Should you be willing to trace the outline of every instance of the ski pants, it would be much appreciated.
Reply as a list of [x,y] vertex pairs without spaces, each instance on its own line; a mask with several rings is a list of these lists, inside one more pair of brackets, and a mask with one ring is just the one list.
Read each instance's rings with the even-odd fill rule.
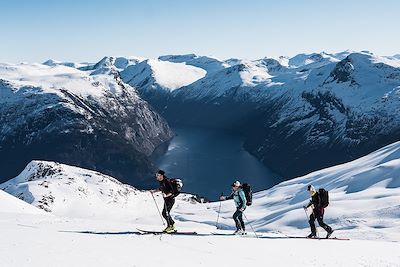
[[312,234],[316,235],[316,231],[315,220],[317,219],[318,222],[321,227],[328,232],[332,231],[332,228],[323,222],[324,208],[315,208],[314,207],[313,212],[310,216],[309,222],[311,229]]
[[238,230],[243,229],[241,230],[245,231],[245,225],[243,219],[243,213],[238,207],[236,211],[233,215],[233,218],[235,222],[236,226],[237,231]]
[[173,198],[164,198],[164,207],[162,213],[162,215],[167,222],[168,227],[169,226],[174,225],[174,223],[175,223],[170,214],[170,212],[175,202],[175,199]]

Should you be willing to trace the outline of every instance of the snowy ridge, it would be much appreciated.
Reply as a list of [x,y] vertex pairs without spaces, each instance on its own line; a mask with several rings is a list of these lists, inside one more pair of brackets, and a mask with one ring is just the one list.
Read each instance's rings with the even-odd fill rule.
[[168,91],[172,91],[176,89],[190,84],[197,80],[202,78],[206,75],[206,71],[200,68],[188,65],[184,63],[175,63],[152,59],[148,59],[136,65],[131,65],[121,72],[122,79],[127,83],[133,86],[137,86],[148,90],[154,86],[158,86],[163,89]]
[[206,70],[208,75],[212,73],[223,69],[231,66],[231,65],[214,57],[200,56],[193,54],[189,54],[185,55],[169,55],[161,56],[157,59],[170,62],[179,63],[186,63],[187,65],[191,65]]
[[[14,65],[4,64],[0,64],[0,75],[1,79],[6,80],[14,85],[15,90],[24,87],[37,87],[44,93],[55,94],[62,97],[64,96],[60,91],[63,89],[67,90],[77,95],[87,98],[88,96],[95,97],[104,97],[106,93],[119,93],[121,92],[112,80],[113,79],[104,79],[104,77],[89,76],[85,73],[74,68],[68,67],[61,65],[48,66],[40,64],[33,64],[29,65],[25,64]],[[5,92],[1,89],[1,93]],[[2,97],[1,101],[5,101]]]
[[[124,184],[109,176],[93,171],[54,162],[40,161],[31,161],[26,167],[20,175],[0,185],[3,190],[39,208],[58,216],[65,216],[73,218],[90,218],[106,220],[125,220],[132,221],[142,217],[152,217],[154,214],[154,204],[152,199],[150,193],[140,191],[130,185]],[[182,194],[179,198],[182,202],[187,202],[192,199],[190,195]]]

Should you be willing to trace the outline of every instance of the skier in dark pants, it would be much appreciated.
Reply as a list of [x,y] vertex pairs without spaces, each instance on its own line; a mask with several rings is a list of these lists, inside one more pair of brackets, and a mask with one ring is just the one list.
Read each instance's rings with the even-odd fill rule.
[[246,235],[245,229],[245,225],[243,219],[243,213],[246,208],[247,201],[243,190],[241,187],[241,182],[237,181],[232,184],[232,191],[233,191],[231,195],[227,197],[223,196],[220,197],[220,200],[234,199],[235,204],[236,206],[236,210],[233,216],[236,226],[236,230],[234,234],[242,235]]
[[315,238],[316,236],[316,231],[315,220],[316,218],[319,224],[327,233],[326,238],[329,238],[333,232],[333,229],[329,226],[323,222],[324,208],[319,204],[321,203],[319,194],[312,185],[309,185],[307,189],[311,197],[310,201],[307,205],[303,207],[306,211],[310,206],[313,206],[313,211],[309,218],[309,223],[311,228],[311,232],[308,236],[308,238]]
[[175,202],[175,197],[173,193],[173,189],[171,183],[167,177],[166,178],[165,173],[163,170],[159,170],[156,174],[156,178],[159,183],[160,183],[160,187],[158,189],[150,190],[151,193],[160,192],[161,190],[164,200],[164,207],[162,213],[162,215],[167,222],[167,227],[162,231],[169,233],[176,232],[175,223],[170,214],[170,212]]

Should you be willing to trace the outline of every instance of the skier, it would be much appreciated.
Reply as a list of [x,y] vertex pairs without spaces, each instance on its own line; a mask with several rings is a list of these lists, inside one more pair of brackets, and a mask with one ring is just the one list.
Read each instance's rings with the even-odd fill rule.
[[326,238],[330,237],[334,230],[329,226],[323,222],[324,209],[325,208],[320,205],[321,201],[319,194],[315,189],[313,185],[308,185],[307,190],[310,194],[311,198],[310,202],[305,206],[303,207],[306,211],[311,205],[313,210],[313,211],[311,215],[309,217],[309,222],[311,229],[311,233],[306,237],[311,238],[316,238],[316,233],[315,220],[316,218],[319,224],[327,233]]
[[162,170],[158,170],[156,174],[156,178],[158,182],[159,180],[160,187],[157,189],[150,190],[151,193],[160,192],[161,190],[164,201],[164,207],[162,213],[162,215],[167,222],[167,226],[163,231],[163,232],[170,233],[176,232],[175,223],[170,214],[170,212],[175,202],[175,197],[173,193],[173,189],[170,181],[166,176],[164,171]]
[[236,226],[236,231],[233,233],[239,235],[244,235],[246,234],[245,229],[245,225],[243,219],[243,213],[246,208],[247,201],[243,190],[241,187],[241,183],[239,181],[235,181],[232,185],[232,192],[230,196],[224,197],[226,196],[222,196],[221,195],[220,200],[234,199],[235,204],[236,206],[236,210],[233,216]]

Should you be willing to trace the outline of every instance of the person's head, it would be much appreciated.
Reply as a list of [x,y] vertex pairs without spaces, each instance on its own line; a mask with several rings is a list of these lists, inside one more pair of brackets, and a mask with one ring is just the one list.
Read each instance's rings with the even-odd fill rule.
[[238,181],[236,181],[231,185],[233,190],[236,191],[240,189],[241,185],[242,184]]
[[313,185],[308,185],[307,190],[309,192],[310,196],[313,196],[316,192],[316,191]]
[[158,181],[162,181],[164,179],[165,175],[165,171],[161,170],[158,170],[156,173],[156,178]]

